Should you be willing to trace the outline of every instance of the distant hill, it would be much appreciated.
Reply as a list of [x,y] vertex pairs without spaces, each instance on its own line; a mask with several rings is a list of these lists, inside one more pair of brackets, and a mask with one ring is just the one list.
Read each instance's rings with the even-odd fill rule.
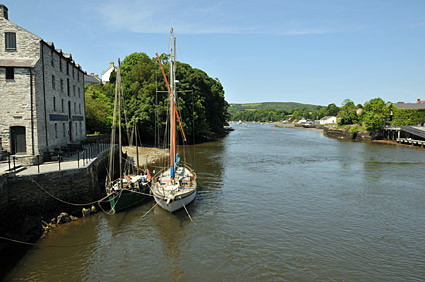
[[311,111],[317,110],[323,107],[318,105],[306,104],[291,102],[265,102],[261,103],[257,103],[237,104],[230,104],[228,111],[231,115],[233,115],[241,111],[249,111],[267,109],[272,109],[284,111],[291,112],[297,108],[302,109],[306,108]]

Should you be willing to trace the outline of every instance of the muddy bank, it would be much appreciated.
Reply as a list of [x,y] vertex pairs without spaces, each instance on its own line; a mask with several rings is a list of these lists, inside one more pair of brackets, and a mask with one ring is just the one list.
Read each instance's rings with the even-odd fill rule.
[[[169,156],[169,150],[167,149],[161,149],[153,147],[138,147],[139,163],[139,167],[143,168],[149,165],[153,165],[158,163],[161,160]],[[122,153],[127,153],[130,158],[131,156],[134,160],[134,164],[136,164],[137,160],[137,153],[136,146],[124,146],[122,150],[124,152]]]

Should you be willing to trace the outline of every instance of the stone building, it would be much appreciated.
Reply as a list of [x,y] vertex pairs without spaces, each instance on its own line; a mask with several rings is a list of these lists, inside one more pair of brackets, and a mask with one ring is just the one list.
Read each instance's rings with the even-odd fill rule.
[[87,85],[101,85],[102,83],[101,77],[100,79],[99,76],[94,74],[94,73],[89,74],[85,74],[84,77],[84,84]]
[[0,136],[2,149],[14,154],[37,155],[68,144],[78,143],[86,137],[85,120],[84,73],[81,67],[73,61],[71,54],[63,53],[61,49],[56,49],[52,42],[47,42],[9,20],[7,6],[0,4],[0,66]]

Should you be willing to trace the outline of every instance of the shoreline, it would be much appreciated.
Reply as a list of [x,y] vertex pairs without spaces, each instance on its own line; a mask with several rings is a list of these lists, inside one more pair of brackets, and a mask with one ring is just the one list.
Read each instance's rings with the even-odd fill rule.
[[[164,158],[169,157],[169,150],[167,149],[162,149],[154,147],[139,147],[138,149],[139,161],[139,167],[147,167],[147,166],[155,164],[160,161]],[[124,146],[123,145],[122,150],[125,155],[126,152],[129,157],[133,158],[134,163],[136,163],[137,157],[136,150],[136,146]]]

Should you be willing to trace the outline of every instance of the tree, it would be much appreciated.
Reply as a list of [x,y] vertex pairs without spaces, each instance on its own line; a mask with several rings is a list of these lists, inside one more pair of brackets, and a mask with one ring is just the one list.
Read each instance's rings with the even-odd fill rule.
[[[133,53],[125,58],[121,64],[121,78],[123,95],[125,102],[124,111],[130,126],[136,121],[143,142],[152,142],[158,134],[163,135],[167,126],[167,116],[170,100],[169,94],[165,92],[167,88],[156,57],[151,58],[144,53]],[[228,104],[224,96],[224,88],[218,79],[213,79],[201,70],[193,68],[187,64],[176,62],[177,69],[176,78],[179,82],[177,86],[177,91],[187,90],[183,93],[178,93],[177,108],[181,115],[181,121],[188,140],[194,140],[190,137],[203,135],[208,136],[222,133],[229,117],[227,110]],[[102,86],[88,86],[86,92],[87,125],[90,130],[103,132],[108,131],[111,123],[115,86],[115,79]],[[169,56],[162,54],[160,59],[167,77],[169,73]]]
[[349,99],[345,99],[342,104],[342,106],[338,114],[338,118],[339,120],[338,124],[342,125],[353,124],[357,124],[359,120],[359,116],[357,115],[355,103]]
[[86,128],[88,133],[100,132],[104,133],[109,131],[112,123],[112,107],[110,103],[109,99],[102,91],[102,85],[93,85],[91,86],[86,86],[85,93],[86,124]]
[[375,130],[373,131],[379,130],[384,122],[389,120],[390,115],[390,111],[385,102],[380,98],[375,98],[365,103],[361,117],[363,123],[367,128],[369,130]]

